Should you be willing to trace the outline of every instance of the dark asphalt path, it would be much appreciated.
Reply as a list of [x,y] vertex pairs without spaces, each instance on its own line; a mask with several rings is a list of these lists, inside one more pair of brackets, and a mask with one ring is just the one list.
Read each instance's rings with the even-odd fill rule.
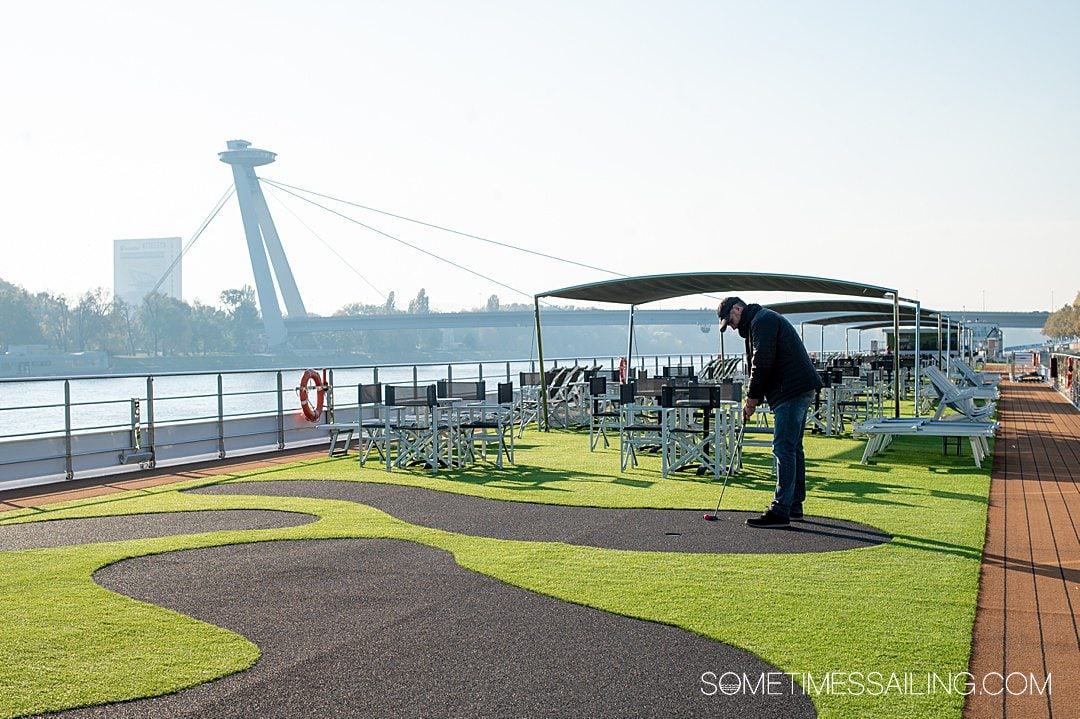
[[556,542],[625,550],[706,553],[766,553],[839,551],[871,546],[891,541],[888,534],[867,526],[838,520],[808,517],[806,521],[793,522],[790,529],[754,529],[743,524],[754,513],[721,511],[717,521],[704,521],[702,510],[621,509],[578,507],[501,501],[407,486],[326,480],[299,480],[219,484],[190,491],[205,494],[231,494],[289,496],[344,500],[370,505],[408,523],[474,536],[515,540]]
[[247,671],[167,696],[63,713],[64,717],[151,718],[167,717],[293,719],[304,717],[560,717],[736,717],[752,719],[814,716],[812,702],[783,683],[780,695],[746,692],[705,696],[702,674],[731,672],[755,682],[774,668],[744,652],[673,627],[636,620],[534,594],[459,567],[445,551],[396,540],[313,540],[269,542],[176,552],[126,560],[99,571],[94,578],[109,589],[190,615],[246,636],[264,651],[259,663]]
[[143,539],[217,531],[277,528],[306,524],[318,520],[316,516],[290,512],[263,510],[212,510],[129,515],[44,521],[22,524],[0,526],[0,551],[54,547],[135,539]]

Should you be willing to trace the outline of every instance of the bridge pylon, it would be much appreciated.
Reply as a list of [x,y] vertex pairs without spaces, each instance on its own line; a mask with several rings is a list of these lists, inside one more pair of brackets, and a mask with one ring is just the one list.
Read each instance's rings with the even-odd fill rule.
[[251,143],[244,140],[228,140],[228,150],[219,153],[220,161],[231,165],[261,312],[269,346],[273,347],[285,344],[288,334],[278,300],[279,289],[290,318],[305,318],[307,314],[254,168],[275,162],[276,153],[251,147]]

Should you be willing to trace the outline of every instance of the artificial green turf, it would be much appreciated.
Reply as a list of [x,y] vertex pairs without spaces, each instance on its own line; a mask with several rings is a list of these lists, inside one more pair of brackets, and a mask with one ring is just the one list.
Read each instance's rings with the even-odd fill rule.
[[[166,693],[249,667],[258,656],[257,647],[230,632],[105,591],[91,581],[92,571],[125,557],[246,541],[356,537],[399,538],[449,550],[460,565],[535,592],[633,617],[675,625],[750,651],[782,670],[795,673],[914,673],[921,685],[928,671],[947,676],[967,670],[985,522],[989,470],[976,470],[970,457],[942,456],[937,438],[900,437],[869,466],[858,465],[864,443],[848,439],[808,437],[809,514],[847,519],[885,530],[895,537],[889,544],[844,552],[776,555],[700,555],[620,551],[549,543],[496,540],[415,527],[367,506],[331,500],[245,496],[183,495],[175,490],[221,480],[201,480],[6,514],[3,523],[99,515],[234,508],[298,511],[320,516],[320,521],[297,527],[192,535],[0,554],[0,714],[11,716]],[[258,480],[321,479],[392,482],[499,499],[608,507],[658,507],[712,509],[720,486],[690,476],[661,480],[658,457],[644,457],[640,467],[621,475],[617,447],[589,454],[587,435],[575,431],[528,434],[518,444],[517,465],[498,470],[488,465],[433,475],[418,470],[387,473],[376,464],[361,469],[353,457],[302,462],[223,479]],[[959,694],[929,693],[893,692],[884,695],[810,692],[821,717],[959,717],[964,700]],[[763,509],[772,495],[768,450],[750,449],[744,471],[733,479],[724,498],[725,509]],[[725,667],[685,667],[694,676]]]

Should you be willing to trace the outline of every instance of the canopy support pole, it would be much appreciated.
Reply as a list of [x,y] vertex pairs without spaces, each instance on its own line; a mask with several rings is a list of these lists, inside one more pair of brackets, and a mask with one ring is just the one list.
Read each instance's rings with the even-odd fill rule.
[[723,366],[726,360],[725,351],[725,339],[724,341],[725,330],[719,330],[719,336],[720,354],[721,366]]
[[634,323],[635,311],[636,305],[631,304],[629,313],[628,330],[627,368],[626,378],[628,382],[631,376],[631,372],[633,365],[633,351]]
[[549,423],[548,390],[546,381],[546,377],[542,344],[542,335],[539,302],[539,298],[534,296],[534,307],[540,375],[540,390],[542,407],[543,427],[545,432],[549,430]]
[[942,360],[942,317],[940,313],[938,313],[937,318],[937,365],[940,369],[942,365],[941,358]]
[[952,334],[951,329],[951,316],[947,318],[946,327],[946,344],[945,367],[945,372],[948,377],[950,375],[951,365],[951,353],[952,349],[951,344],[951,338]]
[[913,414],[916,418],[920,414],[919,407],[920,383],[921,379],[921,302],[915,299],[915,377],[914,396],[915,408]]
[[894,391],[895,395],[894,408],[894,418],[900,418],[901,386],[901,380],[900,371],[901,367],[900,358],[900,343],[899,296],[898,292],[893,292],[893,313],[894,335]]

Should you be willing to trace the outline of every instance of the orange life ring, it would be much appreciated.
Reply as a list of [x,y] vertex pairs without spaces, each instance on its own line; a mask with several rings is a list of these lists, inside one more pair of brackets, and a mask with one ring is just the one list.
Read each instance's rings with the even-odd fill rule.
[[[309,369],[304,372],[298,389],[301,408],[306,419],[311,422],[317,422],[322,414],[326,390],[325,382],[319,372],[313,369]],[[313,403],[310,394],[314,389],[315,399]],[[314,381],[314,387],[309,387],[309,381]]]
[[627,380],[628,365],[626,357],[621,357],[619,364],[619,372],[620,382],[624,384]]

